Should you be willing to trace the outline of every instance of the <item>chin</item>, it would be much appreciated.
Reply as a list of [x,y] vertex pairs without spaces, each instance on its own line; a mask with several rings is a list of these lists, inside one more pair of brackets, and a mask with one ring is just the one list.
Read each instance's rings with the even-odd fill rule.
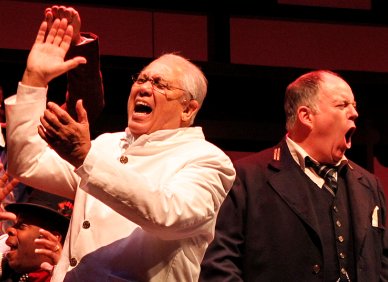
[[335,156],[333,158],[333,162],[336,163],[337,163],[343,158],[344,154],[339,154],[341,155]]

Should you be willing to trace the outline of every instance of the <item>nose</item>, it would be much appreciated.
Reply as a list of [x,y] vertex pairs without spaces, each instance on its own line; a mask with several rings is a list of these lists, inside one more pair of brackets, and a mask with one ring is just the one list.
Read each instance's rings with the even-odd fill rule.
[[153,80],[151,79],[147,79],[144,83],[140,84],[140,88],[151,89],[153,88]]
[[358,116],[358,113],[354,105],[350,105],[349,108],[349,119],[354,120],[356,120]]
[[153,84],[152,86],[151,82],[148,81],[144,83],[140,86],[140,90],[139,95],[142,96],[151,96],[153,91]]

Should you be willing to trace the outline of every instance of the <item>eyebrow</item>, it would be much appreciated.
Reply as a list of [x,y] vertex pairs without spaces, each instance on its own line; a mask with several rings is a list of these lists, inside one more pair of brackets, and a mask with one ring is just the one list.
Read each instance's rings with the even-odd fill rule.
[[170,81],[166,79],[161,75],[159,74],[155,74],[150,76],[150,75],[145,74],[142,76],[148,77],[146,78],[150,78],[154,80],[162,81],[170,83]]
[[17,220],[12,226],[12,227],[17,228],[18,228],[22,225],[24,225],[22,224],[29,225],[27,224],[22,220]]

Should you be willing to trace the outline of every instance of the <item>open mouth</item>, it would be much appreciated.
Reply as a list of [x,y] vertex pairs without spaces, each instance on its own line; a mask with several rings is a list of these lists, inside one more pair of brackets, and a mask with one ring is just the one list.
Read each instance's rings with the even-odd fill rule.
[[12,245],[8,247],[11,249],[9,249],[4,253],[5,257],[10,260],[13,255],[18,251],[18,246],[16,245]]
[[356,129],[357,128],[353,127],[351,128],[346,132],[345,136],[345,140],[348,147],[349,149],[351,145],[351,138],[354,133]]
[[14,251],[18,249],[18,245],[14,244],[10,244],[8,245],[10,249],[10,251]]
[[152,112],[152,108],[147,104],[143,102],[138,102],[135,104],[134,111],[135,113],[142,114],[150,114]]

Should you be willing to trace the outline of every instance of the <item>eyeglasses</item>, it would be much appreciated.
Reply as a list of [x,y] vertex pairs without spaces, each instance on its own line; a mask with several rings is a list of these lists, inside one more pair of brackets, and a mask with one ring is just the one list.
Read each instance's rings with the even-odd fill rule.
[[141,75],[137,74],[136,75],[132,75],[131,77],[134,83],[141,85],[147,82],[148,81],[152,84],[152,89],[164,95],[165,95],[167,91],[178,90],[180,90],[189,93],[191,99],[193,99],[193,97],[191,93],[186,90],[185,89],[169,85],[169,83],[165,81],[161,78],[151,78],[145,75]]

